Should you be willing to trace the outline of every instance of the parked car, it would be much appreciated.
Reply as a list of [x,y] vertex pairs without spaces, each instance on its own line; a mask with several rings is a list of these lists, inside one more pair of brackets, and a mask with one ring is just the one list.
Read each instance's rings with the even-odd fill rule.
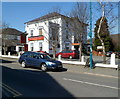
[[42,53],[49,55],[50,54],[45,51],[36,51]]
[[19,63],[23,66],[21,67],[26,67],[31,66],[38,67],[43,71],[47,71],[49,69],[54,69],[52,70],[58,69],[62,69],[63,67],[61,62],[56,60],[54,60],[48,55],[43,53],[37,52],[26,52],[24,53],[20,56],[20,57],[18,61],[19,61]]
[[64,50],[56,54],[56,56],[57,58],[60,54],[62,58],[70,58],[70,59],[74,58],[78,58],[79,56],[79,52],[75,50]]
[[112,51],[108,51],[107,53],[106,51],[106,56],[110,57],[113,52]]

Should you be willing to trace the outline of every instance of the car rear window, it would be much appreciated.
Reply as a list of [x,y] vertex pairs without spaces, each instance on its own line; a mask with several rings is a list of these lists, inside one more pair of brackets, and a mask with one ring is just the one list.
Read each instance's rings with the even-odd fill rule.
[[68,51],[65,52],[67,53],[72,53],[73,51],[72,50],[68,50]]
[[29,53],[27,52],[26,52],[22,54],[22,56],[27,57],[28,57]]
[[48,55],[46,54],[39,54],[38,56],[42,59],[50,59],[52,58]]

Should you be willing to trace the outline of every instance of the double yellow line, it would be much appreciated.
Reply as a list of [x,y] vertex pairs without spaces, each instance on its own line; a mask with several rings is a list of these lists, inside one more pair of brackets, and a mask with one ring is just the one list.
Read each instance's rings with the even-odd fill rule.
[[[3,88],[1,89],[6,91],[2,92],[7,95],[9,95],[6,93],[12,94],[12,96],[13,97],[21,96],[22,94],[12,88],[5,84],[0,82],[0,87]],[[7,97],[11,97],[11,96],[9,96]]]

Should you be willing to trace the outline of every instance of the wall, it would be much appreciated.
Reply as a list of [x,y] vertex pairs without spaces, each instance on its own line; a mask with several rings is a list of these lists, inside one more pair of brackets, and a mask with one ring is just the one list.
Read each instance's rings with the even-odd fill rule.
[[[28,34],[27,36],[28,50],[29,51],[31,51],[30,44],[33,43],[34,50],[32,51],[39,51],[39,42],[42,42],[43,46],[43,51],[45,51],[49,53],[50,51],[49,47],[50,49],[51,47],[49,44],[49,24],[50,20],[51,22],[60,24],[61,27],[61,18],[56,18],[58,19],[52,19],[44,21],[40,21],[36,23],[35,22],[31,23],[27,24],[29,25],[26,24],[25,29]],[[28,41],[28,37],[32,36],[30,34],[31,30],[33,30],[33,36],[39,36],[39,29],[42,28],[43,30],[44,40],[32,41]],[[61,51],[59,49],[58,48],[57,52]],[[61,44],[61,39],[60,42]],[[61,32],[60,33],[61,35]]]
[[[42,48],[44,49],[43,50],[48,52],[48,44],[50,43],[47,42],[48,36],[48,25],[47,27],[48,23],[47,21],[44,22],[39,22],[35,23],[35,22],[28,24],[26,24],[25,29],[28,34],[27,36],[28,50],[29,51],[31,51],[31,47],[30,44],[33,43],[34,50],[32,51],[39,51],[40,50],[39,45],[40,42],[44,43],[42,44],[46,46]],[[28,41],[28,37],[31,37],[30,33],[32,29],[33,31],[33,36],[39,36],[39,29],[42,28],[43,35],[46,37],[44,40],[32,41]]]
[[[50,50],[52,47],[51,43],[50,45],[49,42],[50,41],[49,38],[50,29],[49,26],[49,22],[50,22],[54,23],[59,24],[60,28],[59,29],[59,36],[60,42],[59,40],[60,48],[57,48],[57,53],[63,50],[64,48],[65,50],[65,44],[68,43],[69,43],[69,47],[70,49],[74,49],[74,46],[72,46],[72,43],[74,43],[74,38],[73,34],[74,34],[71,30],[67,29],[65,28],[67,28],[67,24],[66,21],[67,21],[65,17],[53,17],[55,18],[50,18],[52,19],[37,22],[27,23],[25,27],[25,31],[28,33],[27,38],[28,47],[28,51],[31,51],[31,50],[30,46],[32,42],[33,44],[34,49],[33,51],[38,51],[40,50],[39,45],[39,44],[41,41],[43,45],[43,49],[41,50],[48,52],[48,53],[52,53],[52,50]],[[42,28],[43,30],[43,34],[45,38],[43,39],[45,40],[30,41],[28,41],[28,37],[32,36],[30,35],[30,31],[33,30],[33,36],[39,36],[39,29]],[[87,34],[86,34],[84,38],[85,38],[84,41],[85,43],[87,39]],[[67,31],[69,35],[68,34],[68,39],[66,39]],[[69,23],[70,24],[72,24],[70,20]],[[87,31],[85,32],[87,33]]]

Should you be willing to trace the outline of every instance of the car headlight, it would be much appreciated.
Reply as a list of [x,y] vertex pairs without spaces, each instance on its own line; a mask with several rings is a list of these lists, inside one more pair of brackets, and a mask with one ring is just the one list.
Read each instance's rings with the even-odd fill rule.
[[47,62],[48,65],[55,65],[55,63],[51,62]]

